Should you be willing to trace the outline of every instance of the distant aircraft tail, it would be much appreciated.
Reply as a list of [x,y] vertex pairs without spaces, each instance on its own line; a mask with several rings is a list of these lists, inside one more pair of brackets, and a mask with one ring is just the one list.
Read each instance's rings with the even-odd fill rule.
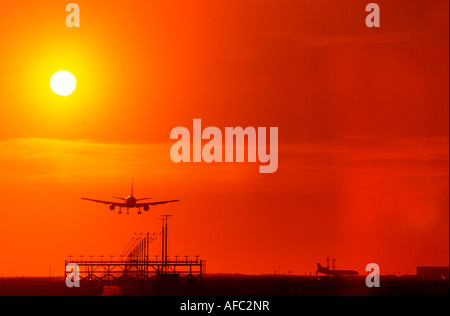
[[322,273],[327,274],[328,270],[326,268],[322,267],[320,263],[317,263],[317,268],[318,266],[317,273]]

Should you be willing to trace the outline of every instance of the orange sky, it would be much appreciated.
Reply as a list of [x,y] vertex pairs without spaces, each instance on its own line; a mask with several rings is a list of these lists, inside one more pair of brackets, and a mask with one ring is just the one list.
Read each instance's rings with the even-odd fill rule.
[[[170,226],[170,255],[200,255],[207,260],[207,272],[273,273],[274,269],[300,274],[315,271],[315,263],[330,256],[338,259],[336,268],[351,268],[363,273],[366,263],[377,262],[383,273],[414,273],[417,265],[449,265],[449,64],[448,1],[377,1],[381,8],[381,29],[367,29],[365,22],[367,1],[306,0],[148,1],[75,1],[81,7],[81,29],[68,29],[65,24],[67,0],[19,0],[0,2],[0,190],[3,200],[0,209],[0,276],[47,275],[51,265],[53,275],[63,274],[64,259],[69,255],[120,255],[135,232],[160,231],[160,214],[174,213]],[[275,174],[258,174],[259,164],[174,164],[170,159],[170,131],[179,125],[192,129],[192,119],[201,117],[203,126],[279,126],[279,168]],[[160,199],[182,199],[178,204],[157,207],[142,216],[120,216],[106,207],[81,201],[82,196],[104,199],[129,194],[132,176],[136,181],[135,195]],[[55,95],[48,86],[51,75],[62,68],[72,72],[78,80],[77,90],[67,98]],[[154,244],[154,253],[160,250],[159,244]]]

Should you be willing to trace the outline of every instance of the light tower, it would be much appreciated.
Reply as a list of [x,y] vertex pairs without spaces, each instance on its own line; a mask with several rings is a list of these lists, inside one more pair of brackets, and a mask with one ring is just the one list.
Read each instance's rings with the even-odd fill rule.
[[159,219],[163,221],[162,226],[162,268],[163,274],[166,274],[167,270],[167,256],[168,250],[167,252],[168,238],[168,218],[172,216],[173,215],[162,215],[162,218]]

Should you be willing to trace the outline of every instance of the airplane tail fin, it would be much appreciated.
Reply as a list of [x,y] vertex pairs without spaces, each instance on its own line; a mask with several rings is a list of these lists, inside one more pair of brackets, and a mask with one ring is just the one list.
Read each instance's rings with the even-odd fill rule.
[[320,263],[317,263],[317,268],[318,266],[316,273],[316,274],[321,273],[327,274],[327,269],[323,267],[322,267]]

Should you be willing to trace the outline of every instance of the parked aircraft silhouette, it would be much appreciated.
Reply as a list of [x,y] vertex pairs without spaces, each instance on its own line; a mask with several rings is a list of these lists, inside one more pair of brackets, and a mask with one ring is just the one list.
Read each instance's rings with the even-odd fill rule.
[[138,215],[141,215],[141,207],[145,211],[149,211],[150,206],[163,205],[168,203],[179,202],[179,200],[173,200],[153,202],[145,202],[141,203],[139,202],[150,199],[152,198],[144,198],[136,199],[134,196],[134,180],[132,183],[131,194],[127,198],[112,197],[116,199],[122,200],[125,202],[116,202],[99,200],[87,198],[81,198],[84,200],[109,205],[110,211],[114,211],[117,206],[119,209],[119,214],[122,214],[122,208],[127,208],[127,214],[129,214],[129,208],[138,208]]
[[317,263],[318,268],[317,273],[317,274],[320,273],[328,275],[340,276],[349,275],[355,275],[360,274],[356,271],[352,270],[331,270],[328,268],[323,267],[319,264],[321,263]]

